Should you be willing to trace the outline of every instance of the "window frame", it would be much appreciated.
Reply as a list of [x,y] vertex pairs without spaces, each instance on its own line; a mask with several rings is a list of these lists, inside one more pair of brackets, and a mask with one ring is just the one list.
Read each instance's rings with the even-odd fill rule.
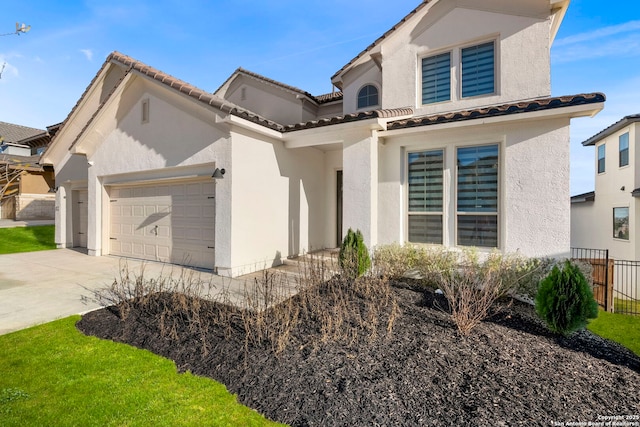
[[[629,145],[629,131],[619,136],[618,141],[618,153],[619,167],[625,167],[629,165],[629,156],[630,152]],[[626,145],[626,148],[622,149],[623,141]],[[623,164],[623,158],[627,162]]]
[[[447,223],[447,184],[445,174],[447,166],[447,149],[444,147],[433,147],[413,150],[405,152],[406,178],[406,193],[405,197],[406,205],[406,226],[405,241],[413,244],[434,245],[439,245],[444,246],[447,241],[446,225]],[[434,153],[440,151],[442,158],[442,183],[442,190],[441,194],[442,200],[440,211],[411,211],[410,202],[410,157],[412,154],[429,153]],[[439,216],[441,220],[441,243],[429,242],[414,242],[410,240],[410,216],[418,217],[427,216],[435,217]]]
[[[501,249],[501,207],[502,199],[501,195],[502,187],[502,180],[501,176],[502,172],[502,144],[498,142],[493,143],[464,145],[458,145],[454,147],[455,152],[454,165],[455,167],[454,180],[452,184],[453,188],[454,206],[454,239],[456,247],[474,247],[491,250],[494,249]],[[496,164],[497,168],[496,179],[496,212],[481,211],[477,212],[467,212],[459,210],[458,195],[459,197],[459,170],[458,161],[460,149],[472,148],[493,147],[494,145],[497,149],[497,157]],[[465,245],[460,243],[459,220],[460,216],[478,217],[485,216],[496,217],[496,246]]]
[[[373,107],[379,107],[381,100],[381,91],[377,84],[371,83],[367,83],[363,85],[358,90],[356,94],[356,110],[364,110]],[[373,104],[368,104],[364,106],[360,106],[361,92],[370,87],[374,88],[376,91],[376,95],[377,103]],[[366,95],[367,98],[371,97],[371,94]]]
[[[630,231],[629,210],[629,206],[619,206],[617,207],[613,207],[612,216],[612,235],[613,239],[617,240],[626,241],[630,241]],[[620,237],[620,232],[616,236],[616,210],[626,210],[626,227],[627,231],[625,236]],[[624,216],[619,218],[625,218]]]
[[[483,252],[502,249],[504,245],[503,239],[502,220],[504,211],[503,202],[504,198],[503,171],[504,141],[497,141],[493,138],[487,139],[483,138],[475,143],[470,141],[445,145],[425,144],[416,145],[403,150],[404,164],[403,200],[404,208],[404,242],[419,245],[433,245],[459,249],[473,247]],[[496,208],[495,212],[458,212],[458,150],[466,148],[481,148],[484,147],[497,147],[497,158],[496,162],[497,170],[497,183],[495,204]],[[442,211],[430,212],[411,211],[410,202],[410,177],[409,162],[411,154],[439,151],[443,152]],[[488,216],[495,217],[496,246],[463,245],[459,243],[458,218],[463,215],[470,216]],[[425,216],[427,215],[439,215],[442,219],[442,243],[432,243],[412,242],[409,237],[410,231],[410,216]]]
[[602,143],[604,144],[599,145],[596,150],[597,159],[596,166],[597,174],[602,174],[606,172],[606,143]]
[[[449,102],[453,100],[453,95],[456,82],[452,77],[454,65],[454,56],[452,50],[449,50],[428,55],[420,57],[419,62],[420,72],[419,70],[420,80],[420,85],[419,96],[421,105],[425,106],[440,103]],[[424,72],[424,62],[425,60],[437,58],[437,57],[448,55],[449,59],[449,68],[448,79],[449,91],[447,99],[437,99],[433,101],[425,103],[424,94],[425,77]]]
[[[498,73],[498,44],[495,38],[485,41],[466,45],[459,47],[458,69],[458,78],[459,82],[458,84],[460,99],[471,99],[479,97],[484,97],[494,95],[496,95],[498,91],[498,83],[497,79]],[[491,44],[493,48],[492,52],[493,54],[493,68],[492,73],[493,80],[491,92],[486,92],[469,95],[464,96],[464,85],[465,83],[463,62],[464,64],[464,51],[468,49],[477,48]]]

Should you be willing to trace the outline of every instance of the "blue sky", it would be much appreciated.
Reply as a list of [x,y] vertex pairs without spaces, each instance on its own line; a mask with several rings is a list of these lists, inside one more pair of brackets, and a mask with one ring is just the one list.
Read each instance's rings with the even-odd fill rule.
[[[40,128],[63,121],[109,53],[117,50],[206,90],[213,91],[239,66],[316,94],[331,92],[330,76],[418,5],[420,0],[374,0],[349,2],[334,0],[108,0],[17,0],[4,1],[0,9],[0,34],[15,31],[15,21],[32,25],[31,31],[25,35],[0,37],[0,70],[6,62],[0,83],[0,121]],[[573,0],[552,50],[552,95],[558,96],[600,91],[607,95],[605,110],[595,117],[572,120],[571,133],[571,192],[575,194],[593,190],[594,168],[593,148],[581,147],[581,142],[627,115],[640,112],[640,14],[624,7],[607,7],[599,0]]]

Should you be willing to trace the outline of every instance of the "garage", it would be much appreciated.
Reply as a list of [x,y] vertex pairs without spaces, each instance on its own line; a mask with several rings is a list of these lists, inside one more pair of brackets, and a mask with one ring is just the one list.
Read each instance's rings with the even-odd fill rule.
[[178,264],[210,269],[214,269],[215,213],[215,183],[211,180],[198,182],[162,183],[113,186],[110,190],[110,215],[109,250],[112,255]]

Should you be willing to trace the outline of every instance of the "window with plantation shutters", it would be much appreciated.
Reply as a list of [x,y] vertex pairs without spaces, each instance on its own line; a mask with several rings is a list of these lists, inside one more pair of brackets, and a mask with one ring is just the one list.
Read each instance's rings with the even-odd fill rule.
[[425,58],[422,59],[422,103],[427,104],[451,100],[451,52]]
[[439,244],[443,244],[443,190],[444,150],[433,150],[413,153],[408,154],[408,238],[409,242]]
[[495,53],[494,42],[491,42],[462,49],[461,52],[461,65],[462,97],[469,97],[486,94],[490,94],[495,92]]
[[463,246],[489,247],[493,248],[498,246],[498,208],[499,152],[498,145],[457,148],[457,154],[457,244]]

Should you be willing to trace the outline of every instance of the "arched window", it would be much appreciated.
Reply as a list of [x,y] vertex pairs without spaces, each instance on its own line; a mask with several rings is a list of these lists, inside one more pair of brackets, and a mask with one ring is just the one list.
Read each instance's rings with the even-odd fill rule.
[[366,85],[359,91],[358,95],[357,108],[360,109],[379,105],[379,97],[378,90],[375,86],[371,85]]

